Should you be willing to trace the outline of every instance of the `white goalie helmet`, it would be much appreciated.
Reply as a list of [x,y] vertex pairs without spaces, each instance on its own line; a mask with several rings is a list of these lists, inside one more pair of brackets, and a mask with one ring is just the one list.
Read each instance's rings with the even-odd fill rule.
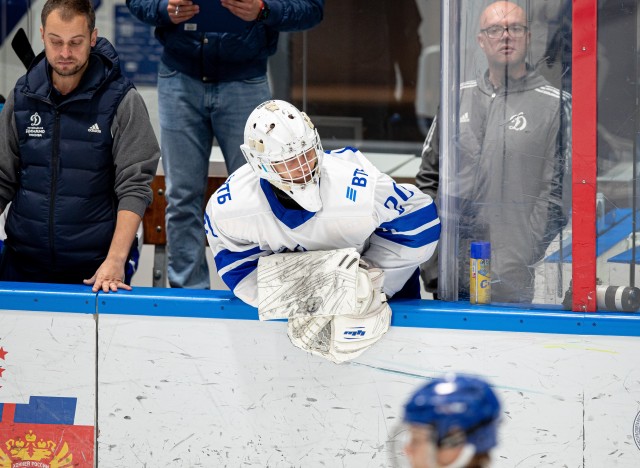
[[281,100],[269,100],[256,107],[247,120],[244,133],[244,142],[241,149],[248,163],[256,174],[283,191],[307,211],[316,212],[322,208],[319,187],[320,166],[322,162],[323,150],[318,133],[308,116],[289,103]]

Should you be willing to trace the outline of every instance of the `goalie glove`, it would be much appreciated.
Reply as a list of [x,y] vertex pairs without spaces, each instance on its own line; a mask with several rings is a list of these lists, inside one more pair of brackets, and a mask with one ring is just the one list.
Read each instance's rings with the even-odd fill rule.
[[391,315],[391,310],[386,300],[386,296],[382,291],[384,276],[383,270],[375,268],[367,269],[360,267],[358,272],[356,289],[357,293],[356,307],[354,313],[319,317],[295,317],[290,319],[288,325],[288,335],[295,346],[336,363],[341,363],[358,357],[385,334],[390,325]]
[[355,309],[351,315],[358,316],[366,316],[371,313],[376,311],[380,308],[382,304],[387,302],[387,298],[385,294],[382,290],[384,281],[384,271],[378,268],[370,267],[365,261],[361,259],[356,280],[356,305]]
[[360,317],[354,318],[346,316],[307,318],[293,318],[288,321],[288,335],[292,343],[301,349],[336,363],[342,363],[356,358],[378,341],[379,341],[389,328],[391,316],[391,308],[385,304],[378,313],[365,318]]

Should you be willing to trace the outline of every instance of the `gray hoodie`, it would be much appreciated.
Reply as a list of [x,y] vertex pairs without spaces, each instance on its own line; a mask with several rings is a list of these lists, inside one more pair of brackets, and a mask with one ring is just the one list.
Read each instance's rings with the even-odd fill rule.
[[[492,300],[502,302],[528,302],[532,301],[534,279],[533,264],[541,259],[549,243],[566,222],[562,199],[567,198],[568,162],[566,155],[570,153],[569,125],[560,125],[561,120],[570,117],[570,97],[552,86],[537,72],[531,70],[521,79],[508,81],[506,86],[495,89],[488,78],[488,72],[480,79],[462,83],[460,87],[459,137],[457,141],[458,170],[453,180],[443,182],[442,195],[455,197],[459,219],[461,296],[467,294],[469,243],[475,240],[490,240],[492,248]],[[417,176],[417,186],[431,195],[438,190],[439,150],[438,131],[434,128],[433,139],[425,144],[421,169]]]

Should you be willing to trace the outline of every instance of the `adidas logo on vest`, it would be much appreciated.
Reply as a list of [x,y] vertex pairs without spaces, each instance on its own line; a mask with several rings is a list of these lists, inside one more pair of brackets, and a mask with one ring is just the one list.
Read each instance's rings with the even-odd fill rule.
[[95,123],[90,127],[88,128],[88,132],[97,133],[101,133],[101,131],[97,123]]

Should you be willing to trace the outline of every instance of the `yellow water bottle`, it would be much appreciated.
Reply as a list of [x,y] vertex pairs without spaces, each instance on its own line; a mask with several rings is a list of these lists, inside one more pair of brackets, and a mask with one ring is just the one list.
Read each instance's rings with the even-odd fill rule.
[[491,286],[490,282],[491,254],[490,242],[484,241],[471,242],[470,251],[470,300],[471,304],[487,304],[491,302]]

